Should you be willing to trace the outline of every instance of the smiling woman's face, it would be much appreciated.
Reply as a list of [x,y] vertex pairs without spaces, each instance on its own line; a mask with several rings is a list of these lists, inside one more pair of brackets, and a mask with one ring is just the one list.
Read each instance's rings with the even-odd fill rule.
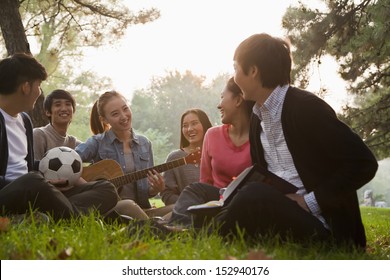
[[131,129],[132,123],[132,113],[130,108],[127,102],[123,98],[115,96],[110,99],[105,105],[103,109],[104,115],[103,120],[111,126],[114,131],[122,131]]
[[182,132],[184,136],[190,144],[190,146],[199,146],[203,143],[204,133],[204,129],[201,122],[200,121],[198,115],[194,113],[188,113],[188,114],[184,116],[182,126]]

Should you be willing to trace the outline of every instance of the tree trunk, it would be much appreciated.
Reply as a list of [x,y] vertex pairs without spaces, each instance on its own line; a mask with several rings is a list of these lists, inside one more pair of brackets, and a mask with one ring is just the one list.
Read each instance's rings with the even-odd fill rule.
[[[2,33],[8,54],[9,55],[20,52],[25,53],[31,54],[28,41],[25,32],[19,10],[20,5],[18,0],[0,0],[0,25]],[[43,106],[43,101],[44,97],[42,94],[37,100],[34,108],[32,111],[28,112],[32,120],[34,127],[46,125],[48,121],[44,113]]]
[[20,52],[27,53],[31,53],[21,18],[19,11],[19,7],[20,5],[18,0],[0,0],[0,25],[5,43],[8,54],[9,55]]

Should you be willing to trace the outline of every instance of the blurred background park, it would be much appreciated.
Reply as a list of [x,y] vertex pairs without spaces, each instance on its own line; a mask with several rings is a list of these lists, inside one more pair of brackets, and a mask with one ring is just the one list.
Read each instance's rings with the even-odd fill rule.
[[[23,25],[23,34],[30,45],[28,49],[47,69],[50,76],[42,85],[44,93],[60,88],[70,91],[77,99],[77,110],[69,132],[83,141],[92,134],[89,129],[89,113],[93,102],[106,90],[117,89],[129,99],[133,113],[133,128],[152,141],[156,164],[164,162],[169,152],[179,146],[180,126],[180,115],[188,108],[197,107],[206,111],[215,125],[221,123],[217,107],[221,91],[226,81],[233,74],[232,59],[235,48],[242,40],[255,33],[265,32],[290,39],[293,49],[294,70],[292,79],[294,85],[309,89],[325,99],[346,123],[361,136],[377,157],[380,167],[375,178],[358,192],[360,200],[364,204],[364,192],[371,191],[373,205],[390,207],[390,119],[390,0],[328,0],[304,1],[282,0],[265,1],[247,0],[234,1],[178,0],[107,0],[101,1],[79,0],[0,0],[0,23],[3,36],[0,36],[0,53],[2,58],[21,49],[14,48],[21,36],[10,35],[18,26],[16,21],[20,19]],[[35,126],[43,125],[47,120],[39,111],[39,102],[35,114],[31,112]]]

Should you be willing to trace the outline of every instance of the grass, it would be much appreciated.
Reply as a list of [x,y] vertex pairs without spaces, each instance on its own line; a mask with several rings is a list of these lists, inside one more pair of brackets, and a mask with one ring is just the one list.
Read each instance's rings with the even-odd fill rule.
[[131,235],[121,230],[122,226],[116,225],[103,224],[92,214],[88,216],[68,221],[43,223],[33,220],[26,222],[11,224],[0,230],[0,259],[72,259],[95,260],[132,260],[137,259],[148,260],[152,259],[167,260],[179,259],[184,260],[200,259],[205,260],[246,259],[294,259],[298,260],[329,259],[352,259],[375,260],[390,260],[390,209],[363,207],[361,211],[366,230],[368,242],[367,252],[351,252],[341,248],[331,248],[318,244],[307,246],[289,242],[281,243],[275,238],[266,238],[259,243],[254,245],[247,244],[244,237],[227,242],[215,234],[196,233],[191,231],[174,234],[162,240],[158,238],[146,227],[141,231],[137,231]]

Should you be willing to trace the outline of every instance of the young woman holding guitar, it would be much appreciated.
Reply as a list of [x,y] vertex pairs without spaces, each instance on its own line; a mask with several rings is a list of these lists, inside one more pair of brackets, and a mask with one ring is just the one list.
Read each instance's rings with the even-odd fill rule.
[[[144,136],[136,134],[132,127],[132,113],[128,103],[125,97],[116,91],[108,91],[101,95],[94,105],[91,113],[90,124],[92,132],[95,134],[85,142],[77,146],[76,150],[79,154],[84,162],[98,163],[100,161],[109,159],[114,160],[119,164],[124,174],[139,171],[133,180],[125,184],[115,185],[118,189],[118,193],[121,199],[115,208],[116,212],[121,215],[126,215],[136,219],[144,220],[154,216],[163,216],[172,210],[172,206],[156,208],[152,208],[149,202],[149,198],[154,196],[165,188],[164,179],[161,174],[154,169],[153,155],[151,142]],[[100,176],[107,172],[114,171],[117,163],[105,168],[104,172],[100,172],[95,176]],[[127,179],[126,176],[119,176],[119,179]],[[83,178],[87,179],[83,172]],[[119,174],[113,174],[116,178]]]

